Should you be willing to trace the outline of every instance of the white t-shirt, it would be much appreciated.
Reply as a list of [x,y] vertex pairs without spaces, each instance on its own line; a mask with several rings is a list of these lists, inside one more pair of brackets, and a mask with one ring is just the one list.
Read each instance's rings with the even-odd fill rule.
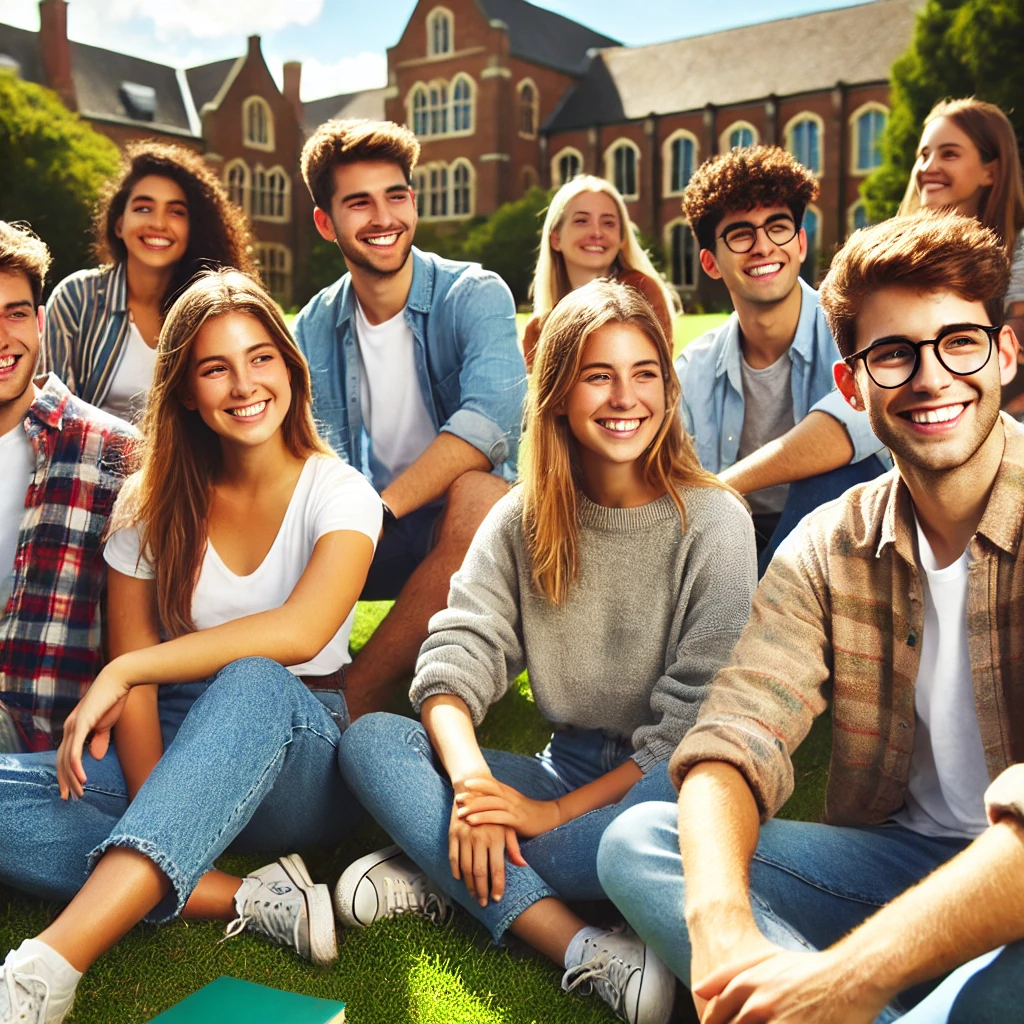
[[6,594],[5,581],[12,571],[17,550],[19,533],[25,510],[25,501],[35,466],[35,453],[23,424],[20,420],[15,427],[0,437],[0,532],[0,595]]
[[415,339],[403,311],[379,325],[371,325],[357,300],[356,305],[356,332],[361,362],[360,401],[363,423],[371,441],[374,458],[386,467],[388,480],[373,480],[381,489],[416,461],[437,435],[418,381],[415,364]]
[[918,552],[924,596],[924,624],[919,669],[915,684],[915,735],[905,807],[895,816],[895,821],[923,835],[973,839],[987,828],[984,794],[989,781],[974,700],[966,621],[969,557],[967,550],[954,564],[940,570],[929,542],[917,524]]
[[102,406],[103,410],[131,423],[140,417],[145,408],[148,392],[152,384],[157,358],[157,350],[147,344],[133,320],[129,326],[129,336],[120,362],[117,368]]
[[[380,499],[360,472],[336,458],[312,455],[303,468],[275,540],[261,565],[248,576],[238,576],[225,566],[210,542],[207,546],[193,598],[192,615],[197,629],[207,629],[236,619],[282,606],[307,566],[318,538],[328,533],[347,529],[365,534],[376,544],[383,519]],[[104,558],[113,569],[135,578],[152,579],[155,574],[151,563],[139,555],[140,537],[137,526],[115,532],[106,543]],[[348,644],[354,613],[354,609],[334,636],[312,660],[288,668],[299,676],[319,676],[331,674],[349,662]]]

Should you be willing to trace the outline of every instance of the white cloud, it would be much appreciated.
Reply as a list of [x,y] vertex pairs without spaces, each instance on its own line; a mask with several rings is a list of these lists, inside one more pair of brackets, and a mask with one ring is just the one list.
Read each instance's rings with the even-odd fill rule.
[[305,102],[322,97],[382,87],[387,83],[387,59],[382,53],[362,52],[356,55],[325,64],[315,58],[307,58],[302,64],[301,98]]

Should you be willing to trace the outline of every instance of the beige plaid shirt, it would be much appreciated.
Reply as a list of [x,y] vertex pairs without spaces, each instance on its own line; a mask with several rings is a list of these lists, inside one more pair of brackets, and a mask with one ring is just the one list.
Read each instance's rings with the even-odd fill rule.
[[[915,526],[909,489],[894,470],[814,512],[779,549],[754,596],[751,616],[726,667],[716,675],[697,721],[673,754],[669,769],[677,788],[690,767],[702,761],[729,762],[744,774],[755,795],[763,820],[777,813],[793,791],[792,754],[831,699],[833,711],[833,738],[824,817],[831,824],[863,825],[883,822],[903,805],[914,741],[915,691],[924,622],[922,586],[915,556]],[[1024,517],[1024,432],[1011,418],[1003,416],[1006,447],[982,521],[970,544],[967,622],[976,711],[990,779],[1024,757],[1024,547],[1020,544]]]

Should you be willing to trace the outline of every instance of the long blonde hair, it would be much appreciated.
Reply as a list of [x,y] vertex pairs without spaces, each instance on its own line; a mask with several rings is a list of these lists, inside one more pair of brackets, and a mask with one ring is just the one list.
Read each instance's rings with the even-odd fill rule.
[[639,244],[622,196],[613,184],[604,179],[590,175],[577,175],[559,188],[552,198],[547,210],[541,234],[540,250],[530,291],[535,317],[542,317],[552,310],[572,289],[569,280],[563,255],[552,248],[550,235],[562,227],[568,207],[572,200],[584,192],[599,192],[608,195],[614,202],[618,211],[622,244],[615,263],[623,271],[639,271],[652,280],[661,290],[668,310],[681,311],[681,303],[675,291],[668,286],[653,265],[648,254]]
[[[996,233],[1005,246],[1008,258],[1012,260],[1018,235],[1024,226],[1024,180],[1015,132],[1004,112],[996,105],[970,97],[938,101],[924,120],[922,128],[941,117],[947,118],[968,136],[977,149],[983,163],[997,162],[993,184],[985,190],[979,205],[977,219]],[[917,165],[920,160],[916,160],[906,191],[898,211],[900,216],[915,212],[922,206],[917,185]]]
[[643,332],[657,348],[665,395],[666,413],[653,442],[640,457],[644,482],[669,493],[677,507],[685,531],[685,509],[679,489],[685,486],[725,487],[716,476],[703,469],[682,424],[679,410],[680,388],[672,363],[670,342],[650,305],[637,291],[610,280],[596,280],[567,294],[547,317],[542,330],[527,395],[526,428],[519,463],[523,500],[523,527],[530,558],[533,585],[555,605],[564,601],[579,572],[578,529],[578,466],[576,443],[563,410],[569,393],[578,380],[586,341],[592,333],[609,323],[631,324]]
[[160,334],[156,369],[142,424],[142,467],[127,480],[121,491],[110,530],[139,525],[141,536],[140,549],[155,568],[159,619],[166,636],[175,637],[195,630],[190,607],[207,544],[207,519],[211,490],[223,463],[219,438],[195,410],[187,409],[182,400],[189,395],[192,346],[201,328],[212,319],[236,311],[256,318],[272,337],[289,371],[292,398],[280,428],[287,448],[297,458],[334,454],[316,432],[311,410],[311,388],[308,368],[275,303],[253,279],[236,270],[222,269],[201,274],[172,304]]

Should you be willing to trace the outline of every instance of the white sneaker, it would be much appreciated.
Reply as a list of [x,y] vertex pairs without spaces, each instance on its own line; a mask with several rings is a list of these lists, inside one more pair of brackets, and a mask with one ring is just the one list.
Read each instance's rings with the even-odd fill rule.
[[0,970],[0,1024],[60,1024],[68,1014],[73,1003],[79,973],[68,966],[69,976],[65,978],[53,970],[49,961],[53,957],[37,956],[33,947],[41,944],[29,941],[9,952]]
[[578,989],[585,994],[594,991],[624,1020],[632,1024],[667,1024],[671,1016],[675,992],[675,978],[660,960],[632,930],[624,926],[584,941],[584,960],[580,965],[566,971],[562,980],[562,989],[568,992]]
[[366,927],[383,918],[409,913],[425,917],[439,925],[446,923],[454,909],[448,897],[395,845],[365,856],[354,862],[342,873],[334,892],[334,906],[338,919],[348,927]]
[[301,956],[321,966],[327,966],[337,958],[336,936],[328,886],[321,884],[314,884],[299,854],[291,854],[245,877],[235,897],[237,918],[227,926],[224,939],[237,935],[248,927],[264,935],[273,942],[293,948]]

